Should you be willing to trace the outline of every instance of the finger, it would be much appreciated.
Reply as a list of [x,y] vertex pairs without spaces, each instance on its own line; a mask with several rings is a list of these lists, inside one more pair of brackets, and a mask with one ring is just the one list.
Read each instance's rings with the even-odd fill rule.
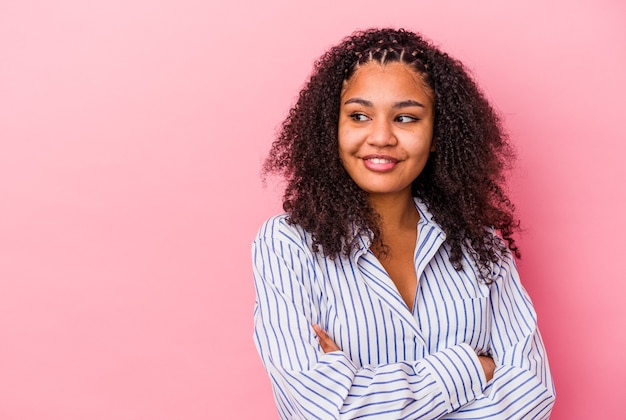
[[315,324],[313,328],[316,333],[318,338],[318,342],[319,342],[322,349],[325,353],[340,350],[336,344],[328,335],[319,325]]
[[326,352],[327,352],[328,342],[330,338],[329,338],[327,334],[319,325],[315,324],[314,323],[313,328],[317,335],[318,341],[322,347],[322,349]]
[[313,324],[312,327],[316,333],[318,337],[318,339],[322,337],[327,336],[324,330],[317,324]]

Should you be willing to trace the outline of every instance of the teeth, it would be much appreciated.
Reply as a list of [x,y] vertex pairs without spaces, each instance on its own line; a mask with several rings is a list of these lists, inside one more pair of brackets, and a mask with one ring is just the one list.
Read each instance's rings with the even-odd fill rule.
[[367,159],[371,162],[375,164],[379,164],[392,163],[392,161],[387,159],[377,158],[370,158],[372,159]]

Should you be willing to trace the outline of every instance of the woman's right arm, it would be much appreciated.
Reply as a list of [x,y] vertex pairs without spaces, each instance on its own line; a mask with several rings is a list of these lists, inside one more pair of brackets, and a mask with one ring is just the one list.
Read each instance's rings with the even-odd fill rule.
[[358,418],[364,416],[376,418],[413,418],[434,419],[454,411],[481,395],[487,383],[480,361],[469,345],[459,344],[416,361],[411,361],[359,368],[341,351],[323,352],[312,325],[318,324],[325,329],[325,315],[321,309],[324,303],[316,279],[313,264],[306,249],[296,242],[283,238],[258,236],[253,245],[253,263],[256,294],[254,317],[255,328],[254,335],[256,345],[271,380],[279,413],[282,418],[324,419],[335,418]]

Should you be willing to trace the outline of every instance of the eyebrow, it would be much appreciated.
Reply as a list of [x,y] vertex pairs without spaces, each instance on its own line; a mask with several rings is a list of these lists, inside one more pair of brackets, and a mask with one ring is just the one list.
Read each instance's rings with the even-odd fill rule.
[[[395,108],[416,107],[420,107],[425,108],[425,105],[417,101],[413,100],[406,100],[394,103],[392,107]],[[343,104],[346,105],[354,103],[359,104],[366,107],[373,107],[373,102],[360,98],[350,98]]]

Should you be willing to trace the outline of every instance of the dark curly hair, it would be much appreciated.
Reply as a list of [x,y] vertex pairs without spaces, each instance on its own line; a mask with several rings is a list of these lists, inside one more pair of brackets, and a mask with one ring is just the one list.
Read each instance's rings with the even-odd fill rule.
[[[401,62],[409,65],[420,74],[433,93],[435,106],[433,139],[436,149],[429,158],[425,168],[412,185],[413,195],[422,199],[446,234],[446,241],[450,247],[450,260],[457,270],[463,270],[463,251],[467,252],[480,271],[483,281],[490,282],[491,269],[507,246],[519,258],[519,252],[512,236],[519,224],[514,216],[514,208],[505,191],[503,173],[514,156],[498,116],[461,63],[440,50],[419,35],[402,29],[371,29],[356,32],[328,51],[315,62],[313,72],[281,127],[263,167],[264,177],[272,173],[282,175],[287,182],[282,204],[289,221],[302,227],[314,236],[313,250],[333,259],[342,253],[348,255],[357,245],[359,235],[366,235],[377,249],[385,249],[377,214],[369,204],[367,194],[357,186],[344,169],[338,153],[338,126],[342,86],[360,65],[373,61],[380,63]],[[507,244],[493,233],[493,229],[498,231]]]

